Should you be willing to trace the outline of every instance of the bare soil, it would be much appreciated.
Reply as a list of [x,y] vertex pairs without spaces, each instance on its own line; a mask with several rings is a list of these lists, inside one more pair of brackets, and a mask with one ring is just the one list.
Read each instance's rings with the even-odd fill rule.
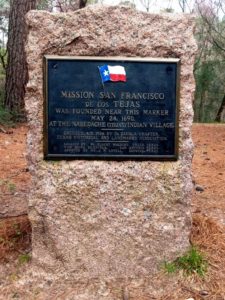
[[6,217],[14,217],[22,215],[27,213],[27,205],[26,196],[30,186],[30,176],[26,161],[26,145],[25,147],[26,142],[27,126],[23,124],[15,128],[8,129],[6,133],[0,132],[0,208],[0,219]]
[[216,219],[220,223],[225,225],[225,125],[194,124],[192,133],[195,147],[193,162],[192,166],[194,183],[203,187],[204,191],[200,192],[195,190],[192,201],[195,211]]
[[[208,261],[208,273],[203,279],[195,275],[187,277],[180,273],[173,275],[162,274],[162,282],[169,281],[173,287],[170,293],[166,292],[163,297],[147,299],[141,296],[137,299],[130,296],[129,300],[149,300],[153,299],[162,300],[186,300],[191,298],[195,300],[225,300],[225,125],[194,124],[192,132],[195,148],[193,163],[193,180],[195,184],[192,201],[193,215],[193,228],[190,241],[203,252]],[[26,196],[30,186],[30,177],[25,158],[25,141],[27,130],[27,125],[23,124],[15,128],[10,129],[7,133],[0,133],[0,259],[0,299],[72,299],[76,293],[73,286],[60,282],[50,286],[40,287],[30,285],[23,288],[16,285],[23,272],[29,268],[28,255],[31,249],[30,236],[31,229],[27,216],[27,203]],[[50,294],[55,295],[50,298]]]

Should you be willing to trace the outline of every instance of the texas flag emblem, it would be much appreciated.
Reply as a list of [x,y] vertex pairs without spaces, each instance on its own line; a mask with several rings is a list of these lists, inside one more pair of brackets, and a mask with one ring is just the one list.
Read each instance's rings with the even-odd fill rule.
[[103,83],[107,81],[111,81],[115,82],[120,81],[126,82],[126,75],[125,68],[122,66],[114,66],[104,65],[99,67],[98,66],[101,77]]

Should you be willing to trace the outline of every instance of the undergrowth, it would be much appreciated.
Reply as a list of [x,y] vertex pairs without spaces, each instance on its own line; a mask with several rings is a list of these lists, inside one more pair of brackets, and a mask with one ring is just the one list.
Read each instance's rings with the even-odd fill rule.
[[[18,217],[14,217],[0,220],[0,260],[6,257],[11,252],[16,252],[20,254],[26,252],[30,249],[31,243],[31,228],[30,223],[27,216],[22,216]],[[19,262],[22,264],[29,261],[29,258],[27,254],[23,254],[19,258]]]
[[31,258],[30,254],[24,253],[25,254],[21,254],[18,259],[20,265],[22,265],[28,263],[31,259]]
[[3,190],[10,192],[11,194],[15,193],[16,189],[16,187],[15,183],[7,179],[1,179],[0,177],[0,188]]
[[[3,104],[4,102],[5,91],[4,88],[4,78],[0,78],[0,122],[0,126],[12,127],[14,124],[13,120],[13,116],[11,112],[6,108],[5,108]],[[0,73],[0,77],[2,76],[1,71]]]
[[189,275],[193,274],[197,274],[202,277],[206,274],[207,270],[207,262],[203,255],[196,247],[192,246],[190,250],[184,255],[180,257],[178,257],[175,261],[171,262],[164,262],[164,267],[165,271],[169,274],[174,273],[179,270],[182,270],[185,274]]
[[11,113],[5,108],[4,108],[2,104],[0,102],[0,125],[4,126],[11,127],[14,125],[13,117]]

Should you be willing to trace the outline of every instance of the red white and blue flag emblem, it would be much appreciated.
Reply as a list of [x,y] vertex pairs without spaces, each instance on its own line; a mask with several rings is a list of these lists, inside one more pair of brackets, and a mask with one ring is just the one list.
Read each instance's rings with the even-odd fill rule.
[[111,81],[115,82],[120,81],[126,82],[126,75],[125,68],[122,66],[114,66],[105,65],[98,67],[100,72],[101,78],[103,83],[107,81]]

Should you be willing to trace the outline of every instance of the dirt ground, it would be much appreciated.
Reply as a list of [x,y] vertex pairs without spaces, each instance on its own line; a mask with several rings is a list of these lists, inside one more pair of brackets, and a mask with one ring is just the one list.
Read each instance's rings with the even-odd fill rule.
[[0,131],[0,208],[0,219],[6,217],[14,217],[22,215],[27,213],[27,206],[26,195],[29,188],[30,182],[30,177],[25,158],[26,152],[25,144],[26,142],[27,127],[23,124],[15,128],[8,129],[6,134]]
[[[193,163],[193,180],[195,185],[192,202],[193,216],[193,226],[191,242],[199,247],[205,254],[209,263],[207,276],[203,279],[195,276],[186,279],[182,274],[178,274],[171,279],[174,283],[174,289],[168,294],[158,299],[167,300],[205,299],[212,300],[225,300],[225,178],[225,125],[194,124],[192,132],[195,148]],[[31,297],[31,292],[10,287],[17,281],[24,269],[29,268],[30,234],[30,226],[26,216],[27,208],[26,194],[30,186],[30,177],[25,158],[25,141],[27,130],[27,125],[23,124],[15,128],[10,129],[7,133],[0,132],[0,254],[0,299],[50,299],[43,289]],[[73,299],[71,295],[67,298],[62,295],[62,285],[49,287],[49,292],[53,291],[59,295],[54,299]],[[138,299],[131,296],[128,300],[142,300]],[[164,280],[169,275],[164,275]]]
[[195,212],[199,212],[215,219],[220,223],[225,225],[225,125],[206,125],[194,124],[192,132],[195,148],[193,163],[193,178],[196,185],[203,187],[204,191],[195,191],[193,197],[192,201]]

